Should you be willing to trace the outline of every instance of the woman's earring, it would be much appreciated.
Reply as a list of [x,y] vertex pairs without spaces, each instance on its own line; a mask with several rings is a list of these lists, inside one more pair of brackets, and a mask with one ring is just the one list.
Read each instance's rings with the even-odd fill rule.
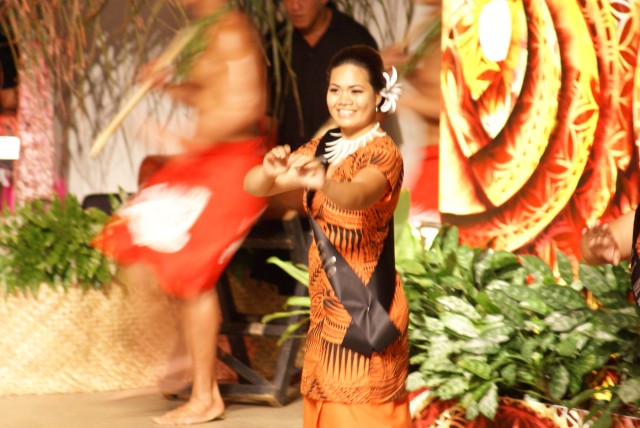
[[376,106],[375,109],[376,112],[380,111],[379,110],[378,106]]

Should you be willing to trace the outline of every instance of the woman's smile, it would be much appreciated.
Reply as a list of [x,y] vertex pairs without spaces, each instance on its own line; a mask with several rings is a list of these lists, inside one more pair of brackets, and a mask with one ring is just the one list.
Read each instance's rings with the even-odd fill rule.
[[376,107],[380,100],[380,96],[375,93],[369,81],[368,72],[363,68],[353,64],[344,64],[332,70],[327,95],[327,104],[331,115],[341,129],[344,138],[353,138],[365,133],[376,123]]

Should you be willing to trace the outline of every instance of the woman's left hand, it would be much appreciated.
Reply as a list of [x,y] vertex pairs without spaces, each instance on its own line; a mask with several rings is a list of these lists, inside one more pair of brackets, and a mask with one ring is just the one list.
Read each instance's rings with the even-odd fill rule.
[[301,156],[294,160],[292,166],[298,173],[300,182],[302,186],[308,189],[319,190],[324,187],[326,180],[326,170],[324,165],[320,161],[315,158],[305,156]]

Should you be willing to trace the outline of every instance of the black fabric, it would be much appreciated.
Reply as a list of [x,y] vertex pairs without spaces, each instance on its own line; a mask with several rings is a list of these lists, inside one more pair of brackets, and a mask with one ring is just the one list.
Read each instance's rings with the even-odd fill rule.
[[[328,239],[312,216],[309,216],[310,223],[326,275],[337,297],[351,316],[352,320],[343,339],[342,346],[369,357],[374,350],[380,354],[402,334],[389,319],[388,312],[395,293],[395,277],[394,231],[393,220],[389,223],[387,236],[375,269],[366,285],[360,279],[332,243]],[[315,157],[323,156],[327,143],[337,138],[331,134],[339,130],[335,129],[326,132],[316,148]],[[307,191],[307,203],[310,208],[315,191]]]
[[310,216],[311,225],[324,269],[336,296],[351,316],[352,320],[343,339],[342,346],[368,357],[375,351],[381,353],[402,334],[391,321],[387,314],[395,293],[395,268],[393,224],[389,224],[389,231],[376,267],[367,285],[364,284],[322,231],[316,221]]
[[339,11],[331,5],[333,11],[331,23],[325,33],[314,47],[309,46],[304,38],[298,31],[294,31],[292,39],[292,53],[291,64],[296,75],[303,121],[302,127],[298,119],[298,108],[292,91],[285,88],[285,101],[283,114],[279,118],[278,143],[282,145],[287,144],[294,150],[310,140],[314,133],[327,121],[330,116],[326,104],[326,94],[328,86],[327,77],[327,70],[331,59],[340,50],[345,47],[357,44],[365,44],[377,50],[377,43],[366,28],[347,15]]
[[632,288],[636,304],[640,309],[640,260],[636,249],[636,245],[640,236],[640,207],[636,208],[634,222],[631,255],[631,270]]

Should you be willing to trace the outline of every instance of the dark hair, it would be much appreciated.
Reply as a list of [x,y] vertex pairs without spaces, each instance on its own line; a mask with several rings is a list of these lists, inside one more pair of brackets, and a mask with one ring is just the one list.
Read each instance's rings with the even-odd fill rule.
[[342,49],[334,55],[329,64],[327,72],[327,78],[328,80],[333,69],[345,64],[353,64],[366,70],[369,76],[369,81],[375,92],[380,92],[385,86],[385,80],[383,74],[383,62],[378,52],[369,46],[360,44],[362,45],[353,45]]

